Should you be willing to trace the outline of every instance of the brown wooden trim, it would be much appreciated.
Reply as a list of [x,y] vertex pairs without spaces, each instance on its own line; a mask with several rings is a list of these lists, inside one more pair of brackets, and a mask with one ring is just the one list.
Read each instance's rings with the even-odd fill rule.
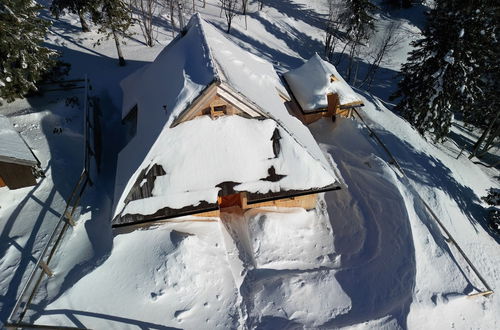
[[490,290],[487,291],[479,292],[472,294],[468,295],[467,298],[473,298],[481,296],[488,296],[494,293],[494,291]]
[[331,185],[320,189],[313,189],[306,191],[287,191],[283,193],[258,194],[246,193],[248,199],[247,202],[248,205],[264,202],[281,199],[288,198],[303,196],[313,194],[325,192],[339,190],[342,188],[338,186]]
[[[179,210],[179,212],[165,215],[156,215],[156,214],[148,216],[143,216],[144,218],[140,220],[112,224],[112,228],[126,227],[135,225],[148,223],[152,222],[180,217],[185,216],[192,215],[219,210],[218,204],[214,206],[201,208],[185,207]],[[164,211],[166,208],[158,211],[157,213],[160,213],[160,211]],[[213,205],[212,203],[208,205]]]

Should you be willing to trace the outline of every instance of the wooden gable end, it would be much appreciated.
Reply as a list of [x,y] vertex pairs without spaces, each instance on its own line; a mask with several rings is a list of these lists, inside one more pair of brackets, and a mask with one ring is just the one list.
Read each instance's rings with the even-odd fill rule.
[[180,117],[176,119],[172,125],[172,127],[200,116],[209,116],[214,119],[226,115],[238,115],[249,118],[256,117],[261,117],[261,115],[252,110],[247,106],[245,104],[245,100],[240,99],[237,95],[230,93],[224,88],[217,84],[213,84],[206,89]]

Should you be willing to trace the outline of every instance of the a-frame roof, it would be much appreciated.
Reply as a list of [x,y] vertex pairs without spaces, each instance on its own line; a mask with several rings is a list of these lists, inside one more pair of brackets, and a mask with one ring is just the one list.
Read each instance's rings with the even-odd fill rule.
[[[114,224],[121,224],[132,221],[126,216],[133,215],[150,216],[163,209],[180,209],[202,203],[212,207],[217,205],[217,199],[224,185],[229,183],[229,193],[248,192],[254,194],[278,193],[286,191],[307,191],[332,186],[337,179],[328,172],[275,121],[270,119],[261,120],[244,118],[240,116],[224,116],[214,120],[207,116],[201,116],[169,129],[162,133],[124,190],[128,192],[137,189],[148,181],[148,172],[154,167],[161,167],[154,179],[149,179],[149,186],[154,186],[151,196],[130,199],[129,193],[123,195],[117,206],[116,214],[124,219],[116,218]],[[165,211],[160,211],[162,215],[169,214]]]
[[[165,48],[152,63],[123,80],[122,85],[124,96],[122,116],[125,117],[133,106],[138,105],[137,130],[136,135],[119,155],[115,189],[115,216],[123,209],[123,202],[132,184],[143,170],[153,165],[154,160],[150,157],[155,151],[163,136],[168,136],[188,109],[207,89],[216,84],[220,90],[239,100],[247,107],[264,118],[273,119],[285,135],[290,137],[310,159],[319,164],[323,172],[328,174],[330,185],[337,181],[330,163],[325,157],[309,131],[301,122],[289,114],[278,93],[287,94],[271,64],[244,50],[229,40],[216,28],[202,19],[199,14],[195,14],[184,31]],[[192,145],[192,152],[196,152],[196,146]],[[257,142],[249,140],[248,145]],[[233,180],[240,183],[244,180]]]

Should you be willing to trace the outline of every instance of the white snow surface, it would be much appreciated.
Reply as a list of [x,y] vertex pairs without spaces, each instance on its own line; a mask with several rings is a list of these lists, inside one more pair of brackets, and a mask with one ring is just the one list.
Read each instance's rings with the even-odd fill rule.
[[[163,205],[178,208],[197,204],[201,201],[215,202],[215,194],[207,195],[207,188],[214,192],[213,186],[207,185],[195,174],[201,174],[194,150],[201,148],[212,151],[210,159],[217,158],[219,163],[231,164],[229,150],[236,151],[235,145],[243,145],[242,140],[211,140],[207,134],[195,143],[193,138],[174,139],[172,134],[177,131],[168,132],[172,123],[202,91],[207,85],[216,79],[224,81],[257,107],[264,115],[277,121],[288,137],[283,138],[285,148],[292,143],[290,136],[323,166],[322,170],[294,145],[292,153],[302,153],[308,161],[300,162],[290,153],[285,153],[285,160],[291,163],[281,163],[277,173],[287,175],[291,172],[289,167],[295,164],[302,172],[303,179],[297,180],[298,176],[293,174],[276,184],[263,182],[258,180],[267,176],[256,177],[251,168],[259,159],[263,162],[254,169],[261,175],[263,166],[267,163],[262,155],[246,162],[246,166],[223,167],[227,172],[208,170],[202,174],[218,184],[224,181],[224,176],[243,184],[236,188],[243,191],[266,193],[270,191],[276,192],[280,189],[294,189],[301,190],[324,187],[336,181],[331,162],[327,160],[308,129],[297,119],[289,114],[277,91],[279,89],[286,93],[271,63],[261,59],[243,49],[229,40],[213,26],[202,19],[199,14],[194,14],[186,29],[186,34],[173,40],[160,54],[153,63],[124,79],[121,84],[124,91],[122,118],[136,103],[138,107],[137,133],[119,155],[115,187],[115,216],[123,210],[123,202],[142,169],[150,165],[150,160],[161,152],[159,141],[167,136],[172,145],[185,151],[186,161],[181,162],[179,157],[164,158],[164,162],[179,162],[175,167],[186,164],[191,151],[192,172],[185,171],[182,177],[177,170],[178,180],[184,180],[180,189],[175,185],[159,195],[172,197]],[[126,212],[154,212],[159,209],[162,199],[154,198],[147,200],[132,202]],[[250,150],[261,148],[263,144],[254,135],[243,135],[246,147]],[[220,150],[221,144],[212,142],[212,146],[206,147],[208,141],[225,141],[227,150]],[[185,191],[200,191],[204,198],[198,197]],[[145,161],[140,158],[146,151],[150,154]],[[239,152],[240,159],[250,159]],[[188,184],[199,182],[203,187]],[[232,134],[231,139],[243,138]],[[229,125],[223,125],[224,129],[230,129]],[[249,178],[245,173],[253,173]],[[248,128],[242,132],[249,132]]]
[[[312,269],[322,267],[333,267],[338,257],[335,253],[332,231],[331,225],[316,213],[299,208],[286,209],[262,208],[249,211],[245,213],[245,220],[248,224],[249,236],[255,267],[267,269]],[[283,244],[283,241],[295,243],[293,244]],[[280,237],[279,241],[275,237]]]
[[[284,76],[292,92],[300,105],[305,112],[319,109],[327,107],[327,93],[336,93],[339,97],[340,104],[343,105],[362,100],[345,81],[332,64],[324,61],[317,53],[301,66],[293,70],[286,72]],[[333,74],[337,80],[330,82]]]
[[[72,306],[73,314],[85,323],[91,322],[96,329],[145,327],[149,328],[170,327],[194,329],[211,328],[235,328],[238,319],[237,292],[225,253],[224,247],[219,240],[220,228],[218,222],[181,223],[134,231],[130,233],[118,235],[114,238],[112,254],[102,265],[80,281],[47,308],[47,315],[40,318],[38,322],[48,324],[57,323],[60,310]],[[106,289],[96,290],[96,285]],[[114,315],[107,319],[104,315]],[[89,311],[88,306],[94,306]]]
[[[137,181],[137,175],[155,164],[161,165],[166,174],[156,178],[152,193],[153,197],[132,201],[124,205],[125,193],[118,203],[117,214],[124,208],[123,214],[152,214],[163,207],[178,208],[197,204],[202,201],[216,203],[219,189],[215,186],[221,183],[230,181],[240,183],[233,188],[237,191],[245,191],[253,193],[262,193],[320,188],[333,184],[339,181],[323,168],[321,164],[315,160],[273,120],[262,120],[248,119],[238,116],[225,116],[215,119],[206,116],[202,116],[163,131],[142,164],[125,189],[126,194],[132,187],[133,183]],[[276,158],[274,154],[271,138],[277,128],[280,132],[280,141],[281,150]],[[268,175],[268,171],[271,166],[275,168],[277,174],[286,176],[276,182],[264,180]]]
[[[389,57],[391,64],[384,64],[372,87],[373,94],[357,91],[365,104],[364,117],[395,156],[407,174],[409,179],[402,178],[387,162],[387,156],[357,121],[317,122],[310,127],[322,150],[336,161],[337,168],[347,187],[339,191],[325,193],[317,210],[311,211],[257,210],[247,214],[225,214],[214,222],[198,222],[170,223],[137,231],[111,231],[114,166],[119,142],[121,97],[118,82],[133,71],[153,60],[170,40],[171,31],[159,25],[158,44],[150,48],[131,38],[123,48],[128,63],[126,67],[116,66],[116,51],[112,39],[92,48],[98,33],[80,33],[78,15],[63,15],[53,26],[47,42],[64,51],[64,59],[72,63],[72,78],[79,78],[88,72],[95,93],[102,101],[103,155],[102,169],[81,200],[83,213],[65,237],[51,263],[56,275],[43,282],[25,321],[54,326],[86,327],[95,329],[180,328],[338,329],[500,329],[500,251],[497,239],[485,229],[483,197],[489,187],[498,187],[498,169],[477,166],[463,155],[456,159],[461,149],[449,141],[439,146],[424,139],[406,122],[387,109],[388,105],[374,95],[388,95],[394,87],[393,77],[410,48],[406,43]],[[0,328],[14,305],[16,297],[56,221],[64,210],[65,202],[79,174],[82,111],[31,99],[3,105],[0,112],[8,115],[40,160],[47,176],[37,186],[12,191],[0,187]],[[258,56],[278,63],[284,70],[298,66],[302,60],[322,49],[323,32],[322,15],[328,12],[324,1],[291,0],[266,2],[263,10],[256,13],[256,3],[251,1],[246,30],[243,15],[235,16],[229,38]],[[417,193],[430,205],[495,292],[491,297],[465,297],[484,288],[423,207]],[[411,9],[395,10],[390,17],[381,17],[384,22],[399,20],[408,42],[418,37],[426,5],[415,5]],[[226,25],[216,0],[207,0],[206,9],[199,8],[205,18],[223,29]],[[452,131],[461,137],[475,139],[458,125]],[[64,127],[63,134],[53,134],[54,127]],[[139,166],[149,150],[144,151],[134,169]],[[263,223],[264,233],[258,229],[259,218]],[[360,54],[365,62],[371,59]]]
[[36,165],[37,161],[22,138],[19,134],[15,129],[7,117],[0,115],[0,161],[12,163],[18,163],[28,165]]

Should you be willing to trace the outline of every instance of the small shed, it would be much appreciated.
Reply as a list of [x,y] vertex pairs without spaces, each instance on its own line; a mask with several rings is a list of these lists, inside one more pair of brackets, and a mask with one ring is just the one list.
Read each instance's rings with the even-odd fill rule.
[[331,117],[334,119],[336,115],[347,117],[351,116],[353,108],[360,107],[364,105],[361,99],[344,80],[333,65],[325,61],[316,53],[314,56],[301,66],[287,72],[283,76],[284,80],[290,93],[291,99],[288,103],[289,109],[303,122],[307,124],[311,123],[323,117]]
[[10,189],[16,189],[36,185],[36,169],[40,164],[26,143],[21,136],[15,129],[7,117],[0,115],[0,187],[6,186]]

